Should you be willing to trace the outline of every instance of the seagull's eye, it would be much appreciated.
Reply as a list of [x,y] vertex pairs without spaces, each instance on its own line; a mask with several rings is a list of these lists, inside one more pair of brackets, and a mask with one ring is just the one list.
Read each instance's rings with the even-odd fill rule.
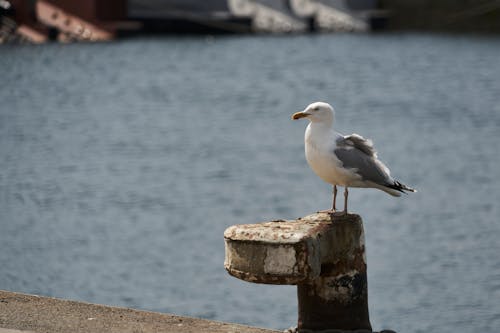
[[314,106],[313,111],[318,111],[319,109],[319,107],[315,107]]

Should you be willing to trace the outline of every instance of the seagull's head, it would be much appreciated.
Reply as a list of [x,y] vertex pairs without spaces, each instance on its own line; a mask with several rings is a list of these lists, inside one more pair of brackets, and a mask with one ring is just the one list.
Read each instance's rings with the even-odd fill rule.
[[333,107],[327,103],[323,102],[316,102],[307,106],[303,111],[297,112],[292,115],[292,119],[295,120],[303,118],[307,118],[312,122],[323,122],[329,124],[333,123],[335,113]]

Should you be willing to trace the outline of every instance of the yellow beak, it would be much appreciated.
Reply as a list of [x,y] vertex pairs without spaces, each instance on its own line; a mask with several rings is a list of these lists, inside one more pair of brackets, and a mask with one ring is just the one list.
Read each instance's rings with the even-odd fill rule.
[[303,118],[309,116],[310,114],[305,111],[299,111],[301,112],[297,112],[292,115],[292,119],[295,120]]

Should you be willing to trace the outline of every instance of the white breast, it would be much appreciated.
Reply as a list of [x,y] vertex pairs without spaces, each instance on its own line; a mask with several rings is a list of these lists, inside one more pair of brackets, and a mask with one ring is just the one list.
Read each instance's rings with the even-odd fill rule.
[[355,173],[349,170],[342,168],[342,164],[336,157],[334,153],[336,136],[340,136],[329,128],[311,128],[311,124],[309,124],[305,133],[305,154],[307,162],[313,171],[324,181],[333,185],[339,185],[344,186],[348,185],[353,181],[359,178]]

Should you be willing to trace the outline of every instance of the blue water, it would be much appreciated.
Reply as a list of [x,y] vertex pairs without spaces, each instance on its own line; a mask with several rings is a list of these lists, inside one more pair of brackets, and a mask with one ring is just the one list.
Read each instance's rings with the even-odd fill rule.
[[223,230],[233,224],[303,216],[331,205],[331,189],[310,171],[303,156],[303,133],[306,123],[290,121],[290,114],[319,99],[332,103],[337,111],[337,129],[346,134],[356,132],[373,139],[380,156],[395,177],[420,191],[397,199],[377,190],[352,189],[349,207],[364,218],[367,248],[370,316],[374,330],[387,328],[402,332],[497,332],[500,325],[500,166],[500,37],[443,35],[391,34],[387,35],[319,35],[315,36],[144,38],[101,44],[0,46],[0,289],[10,290],[283,329],[296,324],[296,287],[255,285],[230,277],[223,268],[224,253]]

